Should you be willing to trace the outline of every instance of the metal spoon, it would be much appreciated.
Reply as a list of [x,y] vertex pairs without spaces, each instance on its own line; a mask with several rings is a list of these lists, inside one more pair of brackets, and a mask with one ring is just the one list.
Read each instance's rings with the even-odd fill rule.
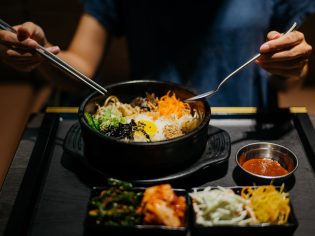
[[[202,99],[206,97],[210,97],[212,96],[219,91],[220,87],[230,78],[235,74],[241,70],[255,60],[260,56],[261,56],[261,53],[259,53],[253,57],[246,62],[234,71],[227,76],[227,77],[223,79],[217,87],[216,89],[200,94],[190,98],[186,99],[185,102],[194,102],[194,101]],[[296,27],[297,25],[295,21],[294,23],[291,27],[285,34],[286,34],[293,31]]]

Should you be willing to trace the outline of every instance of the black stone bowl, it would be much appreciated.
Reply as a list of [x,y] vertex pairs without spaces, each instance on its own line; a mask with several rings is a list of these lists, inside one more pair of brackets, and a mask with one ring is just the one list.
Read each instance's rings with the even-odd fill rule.
[[209,104],[205,101],[198,101],[190,104],[193,109],[197,109],[202,116],[200,125],[189,133],[179,137],[170,140],[154,142],[128,142],[104,135],[89,126],[84,116],[85,111],[94,114],[97,109],[96,103],[102,105],[108,96],[114,95],[118,97],[121,102],[128,103],[138,96],[144,97],[147,93],[153,93],[159,97],[163,96],[170,90],[174,92],[178,98],[183,100],[197,94],[174,83],[146,80],[138,80],[114,84],[106,87],[108,93],[104,96],[100,95],[96,92],[89,95],[80,106],[78,114],[83,137],[85,155],[90,163],[99,170],[107,174],[124,179],[148,178],[161,176],[172,173],[186,167],[195,162],[204,150],[207,140],[207,132],[211,114]]

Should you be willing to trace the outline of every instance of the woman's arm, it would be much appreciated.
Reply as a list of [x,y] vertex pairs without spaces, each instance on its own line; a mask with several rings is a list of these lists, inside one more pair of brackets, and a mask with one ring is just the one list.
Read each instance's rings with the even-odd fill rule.
[[43,30],[37,25],[31,22],[27,22],[21,25],[15,27],[17,31],[17,34],[5,31],[0,31],[0,41],[2,45],[0,49],[0,53],[2,61],[18,70],[27,72],[34,71],[53,84],[64,89],[78,87],[72,85],[80,85],[69,78],[64,78],[65,76],[58,70],[53,67],[32,49],[38,47],[39,44],[45,47],[51,52],[55,54],[80,71],[89,77],[93,76],[102,58],[107,39],[107,30],[93,17],[87,14],[83,14],[78,25],[78,27],[68,49],[61,51],[58,46],[53,46],[48,41]]
[[61,51],[58,55],[73,66],[89,77],[93,76],[102,59],[107,39],[107,30],[93,17],[85,13],[81,18],[77,29],[68,49],[65,51]]

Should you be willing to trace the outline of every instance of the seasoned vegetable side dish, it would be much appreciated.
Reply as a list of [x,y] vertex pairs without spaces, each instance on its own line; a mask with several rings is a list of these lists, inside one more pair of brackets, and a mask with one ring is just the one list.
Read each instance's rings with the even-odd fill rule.
[[132,226],[141,224],[154,225],[163,225],[173,227],[180,227],[184,225],[185,214],[186,210],[186,200],[184,196],[177,196],[170,184],[165,184],[149,187],[144,190],[135,190],[130,183],[114,179],[108,179],[108,187],[97,196],[95,196],[90,200],[89,205],[88,218],[97,224],[111,226]]
[[132,186],[130,183],[113,179],[109,179],[108,182],[109,187],[101,192],[100,195],[96,196],[90,200],[89,204],[91,208],[88,213],[89,218],[94,220],[98,224],[115,226],[122,225],[133,225],[141,223],[141,215],[137,213],[136,209],[137,209],[141,202],[142,196],[142,192],[133,191]]
[[116,96],[109,96],[106,100],[103,105],[97,104],[98,108],[95,114],[85,113],[85,117],[90,127],[92,127],[108,136],[115,137],[126,141],[145,142],[150,142],[167,140],[181,136],[193,130],[201,123],[201,116],[196,109],[191,109],[190,105],[177,98],[175,94],[170,91],[167,94],[159,98],[152,94],[146,94],[146,98],[140,97],[134,98],[130,104],[121,102]]
[[287,223],[290,212],[289,198],[289,194],[283,191],[284,185],[280,188],[279,192],[273,185],[254,187],[243,187],[239,196],[232,189],[220,187],[216,188],[212,188],[208,187],[201,191],[196,190],[190,194],[193,202],[193,208],[196,215],[196,223],[203,226],[230,225],[240,225],[275,224],[281,225]]

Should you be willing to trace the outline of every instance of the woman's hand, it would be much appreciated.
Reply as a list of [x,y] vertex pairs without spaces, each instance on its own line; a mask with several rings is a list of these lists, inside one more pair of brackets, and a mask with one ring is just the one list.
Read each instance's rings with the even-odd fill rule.
[[[267,71],[276,77],[281,78],[281,83],[292,83],[292,81],[297,81],[302,79],[300,78],[304,78],[307,73],[308,65],[308,58],[312,51],[312,48],[305,40],[304,34],[298,31],[291,32],[284,35],[280,33],[275,31],[268,32],[267,39],[268,41],[260,47],[260,53],[264,54],[258,58],[255,62]],[[280,86],[285,88],[288,86]]]
[[58,54],[60,51],[59,47],[55,46],[51,46],[48,42],[42,29],[38,26],[31,22],[26,22],[26,23],[13,27],[17,30],[17,34],[8,31],[0,30],[0,57],[1,61],[20,71],[30,72],[34,69],[42,62],[43,58],[37,53],[33,50],[40,45],[46,47],[47,50],[54,54]]

